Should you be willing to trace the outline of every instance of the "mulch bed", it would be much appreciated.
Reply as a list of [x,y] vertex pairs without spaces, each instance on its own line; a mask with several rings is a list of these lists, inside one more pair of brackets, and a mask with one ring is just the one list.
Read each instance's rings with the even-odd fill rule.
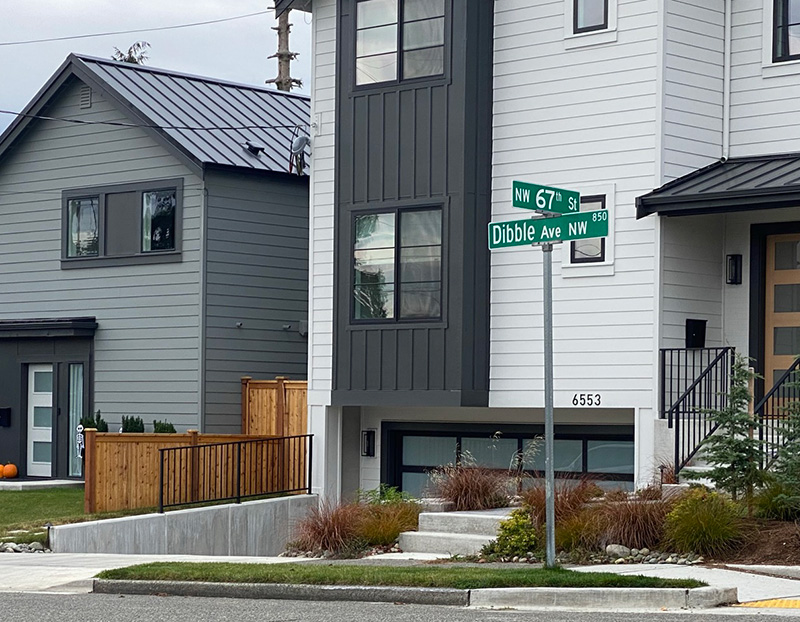
[[746,542],[736,551],[726,555],[720,555],[709,561],[720,563],[754,564],[765,565],[800,565],[800,526],[792,522],[754,520],[750,525]]

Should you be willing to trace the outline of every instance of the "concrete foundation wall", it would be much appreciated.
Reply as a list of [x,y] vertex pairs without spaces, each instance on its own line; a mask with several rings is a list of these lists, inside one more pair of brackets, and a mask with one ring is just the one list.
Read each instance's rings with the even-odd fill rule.
[[299,495],[289,497],[175,511],[166,513],[127,517],[52,527],[50,531],[50,546],[53,551],[59,553],[167,554],[257,556],[275,556],[282,552],[294,537],[295,526],[318,502],[317,495]]

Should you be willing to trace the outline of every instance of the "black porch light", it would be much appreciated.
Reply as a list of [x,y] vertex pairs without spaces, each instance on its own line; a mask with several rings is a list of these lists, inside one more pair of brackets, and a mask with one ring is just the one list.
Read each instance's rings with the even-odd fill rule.
[[367,430],[362,430],[361,435],[361,456],[366,457],[375,457],[375,447],[376,431],[372,428]]
[[742,254],[727,254],[726,280],[726,284],[732,284],[737,285],[742,284]]

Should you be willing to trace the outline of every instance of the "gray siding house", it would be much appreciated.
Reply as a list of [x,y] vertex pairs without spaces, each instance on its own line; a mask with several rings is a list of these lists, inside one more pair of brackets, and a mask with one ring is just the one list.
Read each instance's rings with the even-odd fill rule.
[[74,436],[80,417],[98,409],[113,430],[125,415],[170,421],[180,430],[195,428],[210,432],[237,432],[240,427],[240,376],[305,378],[307,350],[308,178],[290,172],[290,146],[296,134],[307,131],[310,105],[308,97],[72,54],[0,138],[0,460],[18,463],[22,475],[50,477],[81,476]]

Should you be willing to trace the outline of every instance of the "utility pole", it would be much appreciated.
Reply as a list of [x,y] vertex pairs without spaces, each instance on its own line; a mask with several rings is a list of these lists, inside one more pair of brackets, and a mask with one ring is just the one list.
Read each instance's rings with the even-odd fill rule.
[[278,31],[278,49],[276,53],[267,58],[278,58],[278,76],[274,79],[266,80],[266,84],[275,84],[278,90],[289,92],[295,86],[299,87],[302,86],[301,80],[292,78],[290,74],[290,67],[291,61],[297,57],[297,53],[289,51],[289,38],[291,27],[289,20],[289,10],[282,13],[278,19],[278,26],[271,29]]

